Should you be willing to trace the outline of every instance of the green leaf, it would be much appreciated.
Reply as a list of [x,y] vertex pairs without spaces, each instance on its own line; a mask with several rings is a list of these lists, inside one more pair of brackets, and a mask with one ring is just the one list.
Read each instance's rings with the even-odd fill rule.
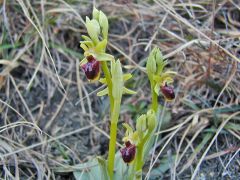
[[[127,164],[122,160],[121,153],[118,151],[115,156],[115,164],[114,168],[115,166],[114,178],[112,179],[117,180],[126,180],[130,178],[128,178],[129,170],[129,166],[127,166]],[[132,166],[131,164],[130,166]]]
[[185,100],[184,98],[183,103],[188,106],[194,110],[196,110],[196,111],[201,109],[195,104],[195,103],[190,100],[186,99]]
[[109,176],[108,173],[106,160],[102,159],[101,157],[97,157],[98,163],[101,170],[101,179],[104,180],[109,180]]
[[162,175],[168,171],[171,167],[171,162],[174,162],[175,158],[176,160],[176,155],[174,155],[171,157],[171,161],[168,157],[165,157],[159,160],[159,166],[154,168],[151,172],[151,178],[149,179],[160,179],[161,176],[162,178]]
[[99,179],[99,174],[101,173],[98,163],[99,162],[95,159],[92,160],[86,163],[80,164],[78,166],[79,170],[78,170],[74,172],[73,173],[74,176],[76,180],[84,180],[95,179]]
[[97,157],[88,162],[81,164],[77,165],[78,170],[74,171],[73,174],[76,180],[96,180],[94,179],[101,180],[109,180],[109,177],[107,171],[106,161],[100,157]]

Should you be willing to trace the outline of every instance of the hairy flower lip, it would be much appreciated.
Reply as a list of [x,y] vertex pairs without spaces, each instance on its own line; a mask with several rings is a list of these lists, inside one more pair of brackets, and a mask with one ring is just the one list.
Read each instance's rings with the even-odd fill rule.
[[175,95],[173,87],[169,86],[166,84],[163,86],[161,86],[161,91],[164,96],[166,99],[171,101],[172,100],[175,98]]
[[136,146],[129,141],[127,141],[126,143],[125,141],[125,146],[127,146],[121,149],[120,150],[122,157],[123,161],[126,163],[130,163],[134,160],[136,152]]
[[100,62],[95,59],[92,55],[88,56],[86,58],[88,62],[84,64],[81,66],[88,80],[93,81],[93,80],[97,80],[99,78],[100,74]]

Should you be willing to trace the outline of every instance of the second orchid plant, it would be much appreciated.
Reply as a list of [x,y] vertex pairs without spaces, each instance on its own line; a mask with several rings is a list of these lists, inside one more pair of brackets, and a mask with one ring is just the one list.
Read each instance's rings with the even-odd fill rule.
[[[152,104],[151,109],[148,110],[147,113],[142,115],[137,119],[135,128],[131,127],[129,124],[125,123],[123,125],[126,130],[125,136],[123,138],[123,148],[120,149],[120,158],[123,159],[119,162],[116,162],[117,155],[116,146],[118,127],[118,123],[121,105],[122,96],[125,94],[135,94],[136,92],[124,86],[125,82],[131,78],[132,74],[124,74],[122,70],[122,66],[120,61],[115,59],[111,54],[106,53],[106,49],[108,41],[108,32],[109,26],[107,16],[101,11],[100,11],[95,8],[94,7],[91,20],[87,16],[85,25],[89,36],[82,36],[83,40],[80,45],[84,52],[84,58],[80,63],[81,66],[87,78],[90,82],[94,82],[98,81],[107,86],[105,89],[97,93],[98,96],[108,95],[110,103],[110,136],[108,157],[107,161],[99,157],[97,158],[98,166],[98,171],[92,171],[92,173],[101,173],[101,178],[106,179],[142,179],[142,169],[146,159],[145,155],[149,153],[149,146],[153,146],[150,140],[155,137],[154,133],[158,124],[157,120],[158,102],[157,97],[161,94],[165,97],[166,101],[174,100],[175,96],[173,89],[170,85],[173,81],[173,77],[176,73],[172,71],[165,71],[165,66],[167,65],[167,61],[163,59],[161,52],[158,48],[154,48],[147,59],[146,72],[150,81],[152,98]],[[102,70],[103,75],[100,74]]]

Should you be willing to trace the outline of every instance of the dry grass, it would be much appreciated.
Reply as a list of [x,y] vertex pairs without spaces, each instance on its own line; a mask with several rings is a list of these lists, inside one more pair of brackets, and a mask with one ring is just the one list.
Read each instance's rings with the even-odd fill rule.
[[[240,104],[240,67],[240,3],[236,0],[170,0],[139,1],[125,0],[110,1],[56,0],[51,1],[41,0],[30,1],[26,0],[0,0],[1,7],[0,28],[0,147],[0,179],[65,179],[73,178],[72,172],[80,169],[79,164],[86,161],[96,155],[106,156],[108,143],[109,120],[108,113],[108,99],[96,97],[96,92],[103,87],[98,84],[89,84],[79,68],[78,63],[82,56],[82,51],[79,47],[80,36],[86,33],[83,23],[86,15],[90,15],[93,3],[109,16],[110,26],[110,41],[108,51],[121,60],[125,71],[133,72],[134,78],[127,86],[137,90],[138,94],[124,98],[121,116],[121,122],[134,123],[135,118],[147,110],[150,100],[150,90],[144,68],[147,55],[154,46],[159,46],[165,57],[169,59],[171,67],[178,72],[175,85],[177,97],[173,103],[167,103],[164,112],[162,127],[158,133],[159,137],[149,159],[144,169],[146,179],[197,179],[240,179],[240,173]],[[122,129],[120,125],[119,144],[121,147]],[[164,106],[163,99],[158,99]]]

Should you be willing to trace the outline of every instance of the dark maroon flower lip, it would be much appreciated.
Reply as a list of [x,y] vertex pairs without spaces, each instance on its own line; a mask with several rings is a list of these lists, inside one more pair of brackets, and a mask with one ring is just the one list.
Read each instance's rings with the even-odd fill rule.
[[89,56],[88,56],[85,58],[89,61],[87,62],[93,62],[98,61],[91,55]]
[[166,84],[163,86],[161,86],[161,91],[163,95],[166,99],[171,101],[172,100],[175,98],[175,95],[173,87],[169,86]]
[[136,152],[136,146],[134,144],[130,144],[132,143],[128,141],[126,142],[125,143],[125,147],[120,150],[122,157],[122,158],[125,163],[130,163],[134,160]]
[[93,56],[89,55],[91,56],[86,57],[86,58],[88,62],[84,64],[81,66],[88,80],[93,81],[93,80],[97,80],[99,78],[100,74],[100,62],[96,60]]

